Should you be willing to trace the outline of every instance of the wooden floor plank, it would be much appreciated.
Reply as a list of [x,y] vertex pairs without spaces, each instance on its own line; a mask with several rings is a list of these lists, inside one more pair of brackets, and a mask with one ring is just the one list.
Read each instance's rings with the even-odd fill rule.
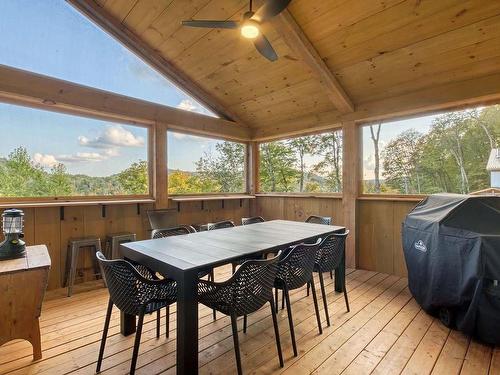
[[491,360],[492,354],[492,348],[488,346],[475,341],[471,341],[469,345],[468,349],[461,371],[461,375],[477,375],[488,374],[490,367]]
[[405,375],[414,374],[430,374],[441,352],[450,332],[450,329],[446,327],[438,320],[434,320],[431,325],[401,373]]
[[[408,373],[459,374],[485,374],[500,375],[500,348],[493,348],[469,339],[457,331],[449,331],[436,320],[423,312],[409,293],[406,279],[364,270],[349,270],[347,277],[351,311],[346,312],[342,294],[333,291],[333,282],[329,277],[325,279],[332,325],[327,328],[322,304],[320,303],[323,333],[319,336],[312,300],[302,289],[291,292],[292,304],[299,355],[293,358],[286,310],[279,310],[278,319],[286,365],[282,370],[278,365],[272,322],[267,308],[250,315],[247,335],[239,331],[244,372],[248,374],[361,374],[376,373],[391,374]],[[94,374],[108,296],[100,280],[77,285],[75,294],[70,298],[65,297],[64,289],[49,292],[43,306],[41,320],[43,359],[33,363],[31,345],[25,341],[15,340],[0,347],[0,374],[11,374],[81,375]],[[200,346],[199,361],[201,374],[232,374],[236,373],[230,321],[220,313],[218,321],[212,322],[211,310],[200,306]],[[155,336],[155,316],[146,316],[136,374],[175,374],[175,345],[176,309],[174,304],[170,312],[170,339],[164,337],[165,321],[165,309],[162,313],[162,336],[158,341]],[[134,336],[122,337],[119,331],[119,314],[116,309],[112,316],[103,366],[103,375],[127,374],[129,368]],[[217,269],[216,279],[221,280],[230,276],[230,267]]]
[[469,338],[460,332],[456,331],[451,331],[448,337],[441,353],[436,363],[432,372],[433,375],[446,375],[459,374],[461,370],[469,344],[470,340]]

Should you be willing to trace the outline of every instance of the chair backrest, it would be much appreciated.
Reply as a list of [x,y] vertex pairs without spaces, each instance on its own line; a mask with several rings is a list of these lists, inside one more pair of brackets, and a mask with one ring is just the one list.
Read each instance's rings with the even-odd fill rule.
[[327,225],[331,225],[332,223],[332,218],[330,217],[326,217],[320,216],[312,215],[308,217],[305,222],[309,223],[322,224]]
[[226,228],[235,227],[235,225],[232,221],[228,220],[224,220],[226,221],[222,221],[214,223],[208,223],[207,226],[207,230],[213,230]]
[[172,228],[157,229],[153,230],[151,234],[151,238],[153,239],[162,238],[179,235],[182,235],[196,232],[196,231],[192,226],[186,225],[180,225],[182,226],[170,227]]
[[148,219],[152,230],[164,228],[168,228],[173,227],[177,225],[177,213],[178,213],[177,209],[160,209],[156,210],[148,210],[147,213]]
[[233,276],[224,283],[231,285],[232,296],[231,301],[231,310],[238,316],[252,313],[256,311],[273,298],[272,291],[277,270],[279,256],[270,259],[256,260],[249,260],[245,262],[238,268]]
[[261,222],[265,222],[265,220],[260,216],[256,216],[254,217],[242,218],[241,220],[241,224],[244,225],[254,224],[257,223]]
[[328,272],[333,270],[337,268],[340,264],[345,254],[345,242],[348,235],[349,231],[344,232],[346,233],[334,233],[327,236],[321,243],[317,252],[316,259],[316,267],[322,272]]
[[278,268],[276,276],[276,282],[279,284],[283,284],[290,290],[298,288],[304,285],[311,280],[312,274],[314,267],[317,251],[321,242],[320,237],[314,244],[307,244],[303,243],[292,247],[282,253],[280,261],[278,263]]
[[128,314],[137,315],[144,304],[144,296],[147,296],[147,284],[148,280],[142,276],[140,272],[129,262],[121,259],[111,260],[107,260],[103,254],[98,251],[96,255],[112,301],[120,310]]

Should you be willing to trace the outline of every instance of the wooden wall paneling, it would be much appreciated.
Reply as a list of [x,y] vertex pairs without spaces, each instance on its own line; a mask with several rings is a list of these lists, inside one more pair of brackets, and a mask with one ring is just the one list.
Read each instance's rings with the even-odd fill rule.
[[[24,234],[25,238],[24,239],[27,244],[33,244],[35,239],[35,209],[33,208],[24,208],[23,211],[25,216],[24,217]],[[3,231],[2,233],[2,238],[3,236]]]
[[153,130],[154,133],[153,138],[154,144],[152,145],[153,152],[150,156],[153,158],[154,172],[151,177],[151,182],[154,186],[155,206],[158,209],[164,208],[168,207],[168,180],[167,139],[167,129],[165,125],[157,123]]
[[394,214],[393,219],[393,223],[392,227],[394,232],[393,242],[394,270],[393,272],[395,275],[407,277],[407,270],[402,247],[402,240],[401,236],[402,224],[407,214],[416,206],[417,202],[393,202],[394,207],[393,210]]
[[34,219],[35,225],[33,243],[27,242],[28,245],[46,245],[51,259],[51,265],[48,282],[48,289],[54,289],[62,287],[61,276],[65,269],[61,267],[61,254],[62,250],[61,243],[61,234],[60,211],[59,207],[47,207],[43,208],[34,208]]
[[358,224],[360,232],[358,236],[359,243],[358,248],[358,264],[360,268],[367,269],[390,274],[394,273],[394,230],[393,226],[394,222],[393,201],[361,201],[360,206]]

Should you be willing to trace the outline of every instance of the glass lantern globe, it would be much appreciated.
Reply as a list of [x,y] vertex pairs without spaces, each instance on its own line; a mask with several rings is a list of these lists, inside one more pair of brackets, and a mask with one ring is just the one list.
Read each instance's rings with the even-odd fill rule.
[[4,235],[5,234],[22,233],[23,229],[23,225],[24,215],[23,211],[16,209],[5,210],[2,214],[2,221]]

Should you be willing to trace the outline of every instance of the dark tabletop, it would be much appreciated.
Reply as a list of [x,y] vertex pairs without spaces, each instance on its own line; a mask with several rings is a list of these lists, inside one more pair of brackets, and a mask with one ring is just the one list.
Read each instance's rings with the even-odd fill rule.
[[273,220],[249,225],[188,234],[158,239],[125,243],[121,245],[122,252],[125,257],[143,264],[157,271],[163,272],[199,270],[224,264],[245,256],[283,248],[290,245],[310,239],[314,239],[335,232],[343,232],[346,228],[339,226],[334,226],[282,220]]

